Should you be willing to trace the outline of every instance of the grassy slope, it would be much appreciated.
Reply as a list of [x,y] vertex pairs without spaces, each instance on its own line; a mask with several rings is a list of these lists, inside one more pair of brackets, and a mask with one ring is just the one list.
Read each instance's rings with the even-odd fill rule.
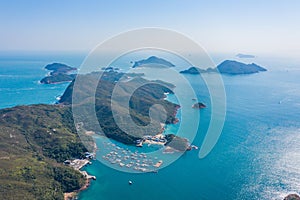
[[61,164],[61,161],[69,158],[76,157],[85,150],[74,131],[70,109],[66,107],[62,108],[54,105],[35,105],[31,106],[22,106],[0,110],[0,192],[2,199],[63,199],[63,192],[71,191],[75,189],[79,189],[83,184],[84,180],[80,173],[72,169]]
[[[0,194],[3,199],[63,199],[63,193],[78,189],[83,185],[84,180],[80,173],[72,169],[61,164],[66,159],[76,158],[86,151],[78,137],[75,129],[70,106],[56,105],[34,105],[30,106],[21,106],[0,110]],[[142,87],[135,91],[130,101],[130,113],[133,120],[139,125],[146,125],[150,122],[148,113],[150,107],[154,104],[161,104],[167,112],[167,123],[172,123],[175,119],[174,115],[178,105],[163,100],[164,92],[173,92],[164,86],[158,84],[165,84],[161,82],[151,82],[138,78],[123,84],[121,92],[118,94],[120,98],[129,95],[127,91],[129,87],[135,87],[137,83],[147,83]],[[145,133],[134,133],[136,136],[129,135],[118,128],[114,121],[111,111],[111,93],[116,81],[125,74],[117,73],[112,73],[102,80],[97,89],[96,109],[99,122],[107,136],[128,144],[132,144]],[[62,103],[67,104],[71,103],[72,91],[73,83],[72,82],[62,97]],[[83,86],[82,95],[89,97],[89,83]],[[122,118],[124,111],[124,105],[117,105],[117,110]],[[155,134],[160,131],[159,118],[153,129]],[[94,74],[88,76],[87,81],[93,81]],[[83,104],[88,104],[89,100],[85,99]],[[87,116],[83,110],[83,116]],[[171,87],[171,85],[164,85]]]
[[[178,105],[174,104],[163,99],[165,92],[173,93],[170,88],[174,87],[173,85],[159,81],[149,81],[139,77],[137,77],[128,81],[118,81],[126,74],[113,72],[104,73],[96,91],[96,112],[99,123],[101,127],[101,131],[97,128],[97,124],[90,124],[92,120],[87,119],[90,115],[85,106],[89,104],[89,98],[94,94],[90,87],[97,79],[97,74],[84,75],[84,78],[79,85],[77,96],[80,96],[80,113],[84,116],[82,120],[86,126],[87,129],[92,129],[96,132],[103,132],[106,136],[127,144],[135,144],[135,141],[143,136],[143,135],[156,134],[161,131],[161,127],[160,123],[173,123],[175,120],[175,115]],[[148,133],[130,126],[125,120],[127,115],[126,102],[123,101],[130,96],[129,106],[131,118],[137,126],[145,126],[150,123],[149,110],[154,104],[160,104],[166,111],[167,121],[158,118],[152,121],[153,125]],[[64,104],[72,104],[72,94],[74,83],[72,82],[62,97],[60,102]],[[114,95],[115,110],[117,115],[113,117],[111,103],[112,95],[116,82],[117,80],[120,88]],[[116,123],[114,117],[119,117],[120,121],[124,120],[124,123],[130,132],[130,135],[120,129]],[[132,95],[129,92],[137,88]],[[156,109],[156,113],[160,113],[161,109]],[[81,77],[77,77],[77,80],[81,80],[82,76]],[[137,87],[142,84],[144,86]]]

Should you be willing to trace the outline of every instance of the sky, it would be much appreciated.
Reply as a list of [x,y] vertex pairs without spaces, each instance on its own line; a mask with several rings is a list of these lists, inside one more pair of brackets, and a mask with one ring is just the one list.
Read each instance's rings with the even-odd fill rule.
[[118,34],[129,30],[146,27],[154,27],[165,28],[177,31],[189,37],[210,52],[258,54],[300,56],[300,0],[281,1],[277,0],[212,0],[208,1],[196,0],[153,0],[149,1],[135,0],[109,0],[105,1],[99,0],[80,1],[72,0],[54,0],[50,1],[30,0],[25,1],[9,0],[0,0],[0,51],[89,51],[101,42]]

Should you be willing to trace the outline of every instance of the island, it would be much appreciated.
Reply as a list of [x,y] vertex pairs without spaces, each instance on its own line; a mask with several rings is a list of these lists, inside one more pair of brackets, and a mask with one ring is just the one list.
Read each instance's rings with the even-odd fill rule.
[[242,54],[240,53],[236,55],[236,57],[241,58],[255,58],[255,56],[254,55],[246,54]]
[[109,67],[102,67],[101,70],[108,71],[116,71],[121,70],[117,67],[107,66]]
[[49,64],[44,68],[51,71],[48,75],[41,80],[40,83],[45,84],[53,84],[67,82],[71,82],[76,76],[76,74],[72,73],[74,74],[70,73],[77,70],[77,68],[71,67],[65,64],[59,63],[51,63],[53,64]]
[[216,73],[218,72],[222,74],[237,75],[246,74],[250,74],[267,71],[268,70],[254,63],[250,64],[247,64],[236,61],[230,60],[225,60],[215,68],[209,68],[205,70],[193,66],[186,70],[180,71],[180,73],[189,74],[197,74],[214,72]]
[[226,74],[236,75],[241,74],[249,74],[261,72],[267,71],[266,69],[254,63],[250,64],[247,64],[235,61],[230,60],[226,60],[217,66],[217,70],[221,73]]
[[190,68],[186,70],[180,71],[180,73],[185,74],[198,74],[210,72],[214,72],[216,71],[211,68],[205,69],[201,69],[193,66],[191,67]]
[[[95,104],[96,114],[101,128],[100,130],[97,123],[93,124],[88,121],[84,123],[88,126],[90,131],[99,132],[103,133],[108,137],[128,145],[137,145],[149,137],[148,141],[156,139],[156,135],[160,135],[163,130],[162,124],[172,124],[178,122],[176,115],[177,111],[180,107],[179,105],[170,102],[164,99],[166,93],[172,94],[173,92],[174,85],[159,80],[155,81],[147,80],[141,77],[141,75],[127,74],[114,71],[104,71],[101,79],[96,90],[96,106]],[[127,129],[130,130],[130,135],[119,128],[115,121],[111,105],[112,91],[116,92],[113,94],[121,99],[124,99],[130,96],[130,100],[129,105],[131,118],[135,124],[127,124]],[[167,117],[165,121],[159,117],[150,119],[149,110],[155,104],[159,104],[164,107]],[[76,106],[72,101],[72,91],[74,84],[74,80],[68,87],[58,103],[69,106],[73,103],[73,107]],[[122,110],[126,109],[126,104],[122,100],[118,101],[114,100],[114,112],[117,113],[118,118],[122,120],[126,118]],[[84,104],[89,104],[89,98],[93,92],[92,88],[83,86],[82,89],[82,97],[81,97],[83,104],[78,104],[84,108],[85,108]],[[79,75],[80,80],[83,78],[87,80],[87,85],[93,85],[93,81],[98,81],[96,73],[98,72],[84,75]],[[140,129],[136,129],[135,126],[147,126],[152,121],[149,132],[140,131]],[[118,91],[114,90],[117,81],[120,88],[125,88]],[[135,88],[139,88],[131,95],[129,92],[131,88]],[[154,108],[153,112],[158,113],[162,111],[158,108]],[[185,141],[182,140],[183,144],[188,146]],[[180,146],[177,150],[184,150]],[[136,87],[139,85],[143,85],[141,87]],[[78,93],[81,94],[81,89]],[[83,110],[84,114],[87,111]],[[163,144],[167,145],[165,141]]]
[[[79,169],[87,163],[91,156],[89,152],[93,152],[96,148],[94,140],[88,132],[103,134],[110,138],[128,145],[136,145],[139,140],[149,137],[148,141],[162,143],[166,148],[178,151],[184,151],[192,149],[187,139],[171,134],[163,135],[164,128],[163,124],[177,123],[176,113],[180,106],[164,99],[166,93],[173,93],[174,85],[161,81],[153,81],[142,78],[140,74],[127,74],[114,71],[105,71],[96,90],[96,101],[94,106],[98,120],[98,125],[82,123],[82,128],[86,131],[86,135],[80,138],[77,134],[77,127],[74,123],[72,108],[90,103],[89,98],[93,90],[89,87],[84,86],[81,93],[85,98],[77,105],[72,103],[74,80],[68,85],[58,104],[47,105],[43,104],[13,107],[0,110],[0,176],[1,184],[0,191],[2,199],[37,199],[41,197],[46,200],[67,198],[88,187],[90,179],[96,178]],[[131,95],[130,102],[130,115],[135,124],[139,126],[146,126],[151,122],[150,132],[142,132],[127,125],[132,132],[128,134],[118,127],[112,114],[111,97],[117,81],[123,89],[116,94],[121,98]],[[166,118],[162,119],[159,117],[150,119],[149,110],[157,113],[161,112],[161,108],[153,108],[154,104],[160,104],[166,111]],[[77,76],[86,78],[87,86],[98,80],[99,71]],[[115,107],[119,117],[123,117],[124,102],[120,100]],[[135,87],[142,84],[133,94],[128,93],[127,89]],[[154,168],[159,168],[163,161],[154,162]],[[82,142],[84,140],[90,145],[84,146]],[[99,123],[102,131],[98,133]],[[83,106],[82,113],[87,112]]]
[[206,105],[200,102],[194,104],[193,103],[192,108],[198,109],[201,109],[206,108]]
[[155,56],[153,56],[149,57],[149,58],[137,61],[135,61],[132,67],[133,68],[135,68],[148,65],[156,66],[161,65],[162,67],[162,65],[166,67],[175,67],[175,65],[170,62],[166,60]]

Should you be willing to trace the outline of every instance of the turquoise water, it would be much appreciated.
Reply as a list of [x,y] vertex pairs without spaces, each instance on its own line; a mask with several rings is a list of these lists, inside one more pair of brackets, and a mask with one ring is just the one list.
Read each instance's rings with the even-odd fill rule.
[[[98,199],[206,199],[280,199],[288,193],[293,192],[300,192],[300,120],[300,82],[299,77],[300,71],[294,67],[289,69],[289,62],[282,69],[274,63],[278,67],[267,66],[269,72],[242,76],[223,76],[227,99],[227,113],[224,128],[218,143],[209,155],[203,159],[198,159],[198,151],[194,150],[186,153],[173,163],[155,173],[136,174],[121,172],[111,168],[98,161],[93,161],[93,165],[85,167],[88,173],[96,176],[97,180],[92,182],[89,188],[81,193],[79,199],[83,200]],[[1,58],[0,67],[0,88],[1,92],[0,107],[8,107],[20,104],[43,103],[54,103],[56,96],[61,94],[65,88],[66,84],[44,86],[37,83],[47,72],[42,69],[47,62],[61,61],[78,66],[82,57],[69,55],[58,59],[53,56],[41,56],[26,60],[22,59],[17,60],[12,57],[7,60]],[[191,110],[191,115],[186,120],[194,121],[195,112],[200,112],[200,127],[193,143],[200,147],[209,124],[211,116],[209,95],[205,85],[198,76],[186,75],[185,77],[191,82],[199,99],[208,105],[208,108],[200,111]],[[168,126],[168,131],[175,131],[178,125]],[[165,159],[177,155],[165,154],[160,158]],[[178,94],[184,93],[179,87],[174,91]],[[186,98],[186,104],[194,103],[190,98]],[[133,185],[129,186],[128,180],[133,180]],[[272,63],[268,59],[265,63]],[[98,139],[99,146],[102,141]],[[259,64],[265,64],[261,60]]]
[[59,55],[57,54],[45,54],[37,53],[33,54],[19,53],[18,54],[2,53],[0,56],[0,108],[12,107],[18,105],[25,105],[41,103],[49,104],[50,103],[54,103],[58,100],[56,98],[62,95],[68,83],[63,84],[47,85],[39,84],[39,81],[49,72],[43,68],[48,64],[54,62],[63,62],[76,67],[80,66],[83,59],[83,55],[77,54],[69,54],[63,53]]

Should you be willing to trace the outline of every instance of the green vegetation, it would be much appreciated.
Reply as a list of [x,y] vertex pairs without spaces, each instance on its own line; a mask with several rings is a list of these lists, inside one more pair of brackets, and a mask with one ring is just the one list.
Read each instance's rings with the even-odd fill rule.
[[[174,123],[176,120],[175,115],[179,106],[163,99],[165,92],[173,93],[171,89],[175,86],[161,81],[151,81],[144,79],[139,76],[135,76],[122,73],[112,71],[108,72],[104,72],[96,90],[96,103],[95,107],[97,116],[101,129],[89,119],[88,105],[91,104],[88,98],[94,94],[90,86],[95,85],[95,81],[97,81],[97,73],[94,73],[86,75],[80,75],[79,79],[83,80],[76,94],[80,96],[81,101],[77,102],[80,106],[80,112],[83,118],[82,121],[84,124],[86,129],[104,133],[108,137],[126,144],[135,144],[136,140],[141,138],[145,135],[155,135],[161,131],[161,127],[160,123]],[[61,98],[60,102],[64,104],[72,104],[72,94],[74,83],[71,83]],[[136,127],[142,127],[150,124],[150,119],[149,112],[150,108],[153,108],[152,112],[156,114],[154,119],[152,118],[151,125],[148,131],[143,131]],[[135,124],[127,123],[126,119],[127,115],[127,102],[123,102],[126,98],[130,99],[129,106],[131,118]],[[115,121],[117,119],[127,127],[130,133],[129,134],[120,129]],[[159,108],[151,107],[156,104],[162,105],[166,112],[166,120],[159,114],[163,111]],[[115,90],[113,102],[114,104],[114,111],[111,106],[112,100],[112,94],[116,84],[117,80],[119,85],[119,90]],[[113,117],[113,111],[118,114]],[[131,96],[130,91],[135,91]],[[78,105],[72,105],[75,107]]]
[[55,83],[68,82],[74,80],[74,79],[76,76],[76,74],[69,74],[69,72],[77,70],[77,68],[71,67],[67,65],[59,63],[51,63],[53,64],[49,64],[44,68],[51,71],[49,76],[47,76],[40,81],[43,84],[51,84]]
[[186,138],[182,138],[177,136],[173,134],[167,134],[165,138],[167,139],[167,143],[165,145],[173,148],[174,149],[181,151],[184,151],[189,150],[190,146],[190,145],[187,139]]
[[[0,110],[0,192],[2,199],[41,199],[45,200],[59,199],[63,199],[63,193],[73,191],[81,188],[85,180],[83,176],[77,171],[69,167],[62,164],[64,160],[81,157],[88,150],[83,145],[76,132],[71,110],[72,96],[74,80],[67,89],[61,99],[61,104],[57,105],[41,105],[21,106]],[[96,93],[96,103],[95,107],[98,120],[104,134],[111,138],[127,144],[135,144],[136,140],[142,138],[143,135],[156,134],[161,131],[161,127],[160,123],[174,123],[176,120],[175,115],[179,106],[163,99],[165,92],[172,93],[172,89],[173,85],[159,81],[151,81],[141,78],[142,74],[125,74],[112,71],[104,73],[103,78],[98,85]],[[133,130],[131,134],[125,132],[118,127],[112,114],[111,102],[112,92],[118,80],[121,88],[117,93],[117,99],[115,99],[117,116],[122,120],[126,113],[123,110],[127,108],[122,100],[126,97],[130,98],[129,102],[130,114],[136,125],[142,127],[150,124],[150,120],[149,111],[150,107],[155,114],[162,112],[161,108],[156,108],[152,105],[159,104],[166,110],[166,119],[159,115],[151,120],[150,132],[143,132],[128,125],[129,130]],[[82,115],[88,118],[83,124],[99,134],[97,127],[90,124],[88,110],[84,109],[86,105],[90,105],[89,96],[91,93],[90,84],[97,80],[97,73],[92,73],[84,76],[84,83],[79,94],[85,97],[81,103]],[[179,150],[184,150],[187,143],[185,139],[174,136],[169,136],[170,141],[169,145]],[[132,89],[142,85],[131,94],[128,92]],[[92,142],[92,138],[86,136],[85,140]],[[79,105],[74,105],[75,110]]]
[[56,74],[58,75],[53,75],[44,77],[40,82],[44,84],[52,84],[56,83],[69,82],[73,80],[76,76],[76,74]]
[[0,192],[2,199],[63,199],[63,192],[71,191],[75,189],[79,189],[84,183],[84,177],[78,172],[62,164],[61,161],[79,156],[86,150],[75,133],[71,112],[70,108],[53,105],[33,105],[31,106],[22,106],[0,110]]
[[71,72],[69,71],[73,71],[77,70],[77,68],[71,67],[65,64],[59,63],[53,63],[52,64],[48,64],[46,67],[45,65],[45,69],[52,71],[50,74],[50,75],[65,74]]

